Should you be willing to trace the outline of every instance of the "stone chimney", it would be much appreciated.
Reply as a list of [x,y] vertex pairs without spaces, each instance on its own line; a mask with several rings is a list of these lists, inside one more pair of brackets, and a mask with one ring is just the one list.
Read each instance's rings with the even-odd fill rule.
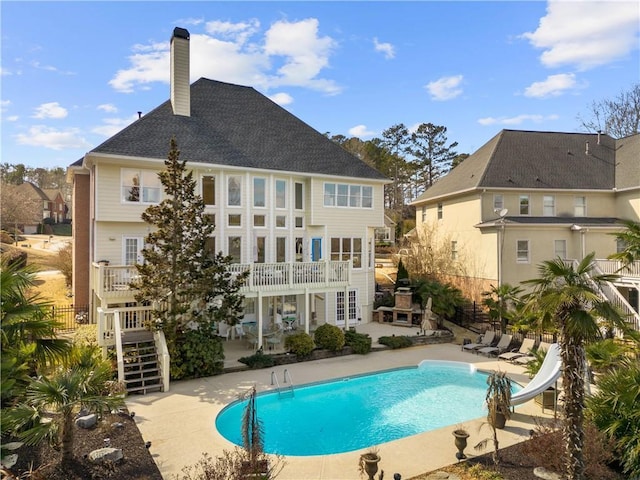
[[190,116],[190,84],[189,79],[190,69],[189,32],[185,29],[176,27],[171,38],[171,49],[170,53],[171,61],[170,83],[171,89],[171,102],[174,115]]

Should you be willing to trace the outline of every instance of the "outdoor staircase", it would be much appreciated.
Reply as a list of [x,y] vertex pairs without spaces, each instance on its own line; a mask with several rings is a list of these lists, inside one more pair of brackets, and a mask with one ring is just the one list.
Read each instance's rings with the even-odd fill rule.
[[122,346],[123,350],[124,376],[124,382],[126,390],[128,394],[145,394],[150,391],[163,391],[162,377],[159,366],[158,356],[152,333],[150,332],[136,332],[138,335],[128,335],[123,338]]

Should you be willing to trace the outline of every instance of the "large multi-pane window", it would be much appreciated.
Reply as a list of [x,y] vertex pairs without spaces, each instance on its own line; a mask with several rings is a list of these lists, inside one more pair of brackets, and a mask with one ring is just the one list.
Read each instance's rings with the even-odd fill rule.
[[529,240],[517,240],[517,254],[516,258],[518,263],[529,263],[530,254],[529,247]]
[[202,188],[202,195],[204,204],[208,206],[213,206],[216,204],[215,199],[215,176],[203,176],[201,188]]
[[587,207],[586,202],[586,197],[584,196],[577,196],[575,197],[574,198],[574,216],[579,217],[585,217],[587,213],[586,211]]
[[150,170],[122,169],[122,178],[121,182],[122,188],[122,200],[126,202],[151,203],[159,203],[162,189],[160,180],[156,171]]
[[253,180],[253,203],[254,207],[266,207],[266,179],[264,178],[255,177]]
[[124,237],[124,265],[133,265],[141,263],[143,262],[142,253],[143,239],[139,237]]
[[286,180],[275,180],[276,198],[276,208],[282,209],[286,207]]
[[242,186],[242,178],[239,176],[229,176],[227,184],[227,206],[241,206]]
[[563,260],[567,258],[567,245],[566,240],[554,240],[554,258],[559,258],[563,259]]
[[242,237],[238,236],[229,236],[228,239],[228,255],[232,257],[232,263],[241,263],[241,255],[242,241]]
[[345,238],[333,237],[331,240],[331,261],[343,261],[352,260],[353,268],[362,268],[362,238]]
[[519,198],[519,211],[520,215],[529,215],[530,213],[530,199],[529,195],[520,195]]
[[336,292],[336,324],[344,324],[347,319],[350,322],[355,322],[358,318],[358,299],[357,290],[353,289],[348,291],[347,303],[345,303],[345,292]]
[[369,186],[342,184],[324,183],[324,206],[336,207],[368,208],[372,208],[373,204],[373,188]]
[[551,195],[547,195],[543,196],[543,216],[555,216],[555,196]]

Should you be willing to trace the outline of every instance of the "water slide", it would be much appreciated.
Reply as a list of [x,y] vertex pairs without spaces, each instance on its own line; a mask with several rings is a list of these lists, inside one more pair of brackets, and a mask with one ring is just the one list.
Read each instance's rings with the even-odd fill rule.
[[561,374],[561,367],[562,365],[559,345],[556,343],[550,345],[540,369],[531,381],[520,391],[512,395],[511,400],[511,406],[518,405],[527,402],[546,390],[549,387],[554,384]]

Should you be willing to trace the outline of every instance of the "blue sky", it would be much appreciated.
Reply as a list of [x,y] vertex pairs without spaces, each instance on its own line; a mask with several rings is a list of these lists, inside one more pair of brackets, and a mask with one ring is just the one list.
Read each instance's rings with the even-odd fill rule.
[[67,166],[136,119],[138,110],[145,114],[169,98],[169,42],[174,26],[186,27],[191,33],[191,82],[201,77],[252,86],[319,131],[370,139],[401,122],[410,128],[429,122],[447,127],[447,140],[459,142],[458,152],[472,153],[502,129],[580,132],[579,114],[586,115],[591,102],[618,96],[640,80],[640,3],[619,1],[511,2],[417,2],[242,2],[127,2],[57,2],[1,1],[1,162],[47,168]]

